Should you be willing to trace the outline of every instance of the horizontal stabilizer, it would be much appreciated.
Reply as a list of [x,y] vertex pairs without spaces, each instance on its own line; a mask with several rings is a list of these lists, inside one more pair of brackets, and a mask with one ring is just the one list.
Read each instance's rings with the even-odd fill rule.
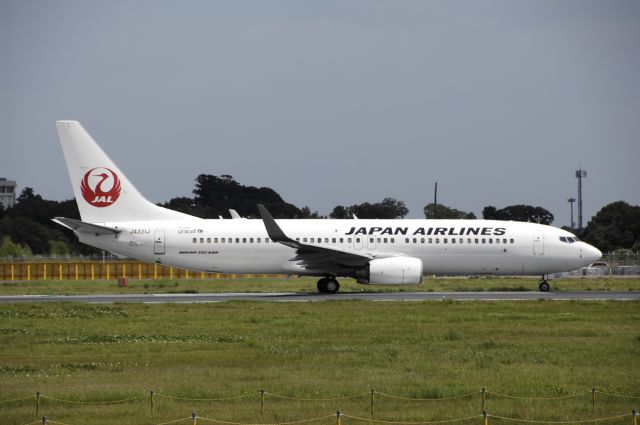
[[83,222],[78,220],[61,217],[57,217],[51,220],[76,232],[82,233],[93,234],[97,236],[108,235],[115,235],[120,234],[121,230],[89,223]]

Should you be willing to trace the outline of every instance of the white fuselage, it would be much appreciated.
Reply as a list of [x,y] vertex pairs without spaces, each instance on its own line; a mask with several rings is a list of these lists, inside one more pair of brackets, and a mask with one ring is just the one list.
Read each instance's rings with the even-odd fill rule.
[[[419,258],[423,263],[425,275],[487,274],[492,275],[541,275],[568,271],[587,265],[601,257],[601,253],[591,245],[574,240],[571,233],[549,226],[531,223],[479,220],[299,220],[277,220],[278,224],[289,237],[305,244],[367,254],[373,257],[405,256]],[[328,274],[345,275],[349,273],[299,267],[295,261],[296,249],[269,240],[263,221],[258,219],[212,220],[195,218],[191,220],[164,220],[99,223],[122,231],[116,236],[96,236],[84,233],[79,235],[82,242],[125,256],[193,270],[224,273],[324,275]]]

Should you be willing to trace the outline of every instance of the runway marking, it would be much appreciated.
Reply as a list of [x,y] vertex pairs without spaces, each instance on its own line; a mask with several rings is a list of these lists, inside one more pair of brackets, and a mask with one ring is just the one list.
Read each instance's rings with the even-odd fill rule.
[[236,301],[310,302],[345,300],[378,301],[385,302],[394,301],[398,302],[415,301],[486,301],[490,302],[513,301],[555,300],[562,301],[574,300],[593,301],[616,300],[640,300],[640,291],[631,292],[627,291],[606,292],[586,291],[582,292],[443,292],[381,292],[377,293],[357,292],[348,292],[336,294],[304,293],[215,293],[193,294],[110,294],[88,295],[20,295],[0,296],[0,303],[43,302],[62,302],[71,301],[75,302],[96,303],[133,302],[142,303],[202,303]]

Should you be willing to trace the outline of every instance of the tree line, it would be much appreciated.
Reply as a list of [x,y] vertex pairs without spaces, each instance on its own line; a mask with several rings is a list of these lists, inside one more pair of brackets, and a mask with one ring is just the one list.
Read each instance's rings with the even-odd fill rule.
[[[273,188],[246,186],[239,183],[230,175],[217,176],[202,174],[196,177],[193,197],[175,197],[160,206],[203,218],[229,218],[229,209],[235,209],[242,217],[257,218],[256,203],[263,203],[276,218],[389,219],[404,218],[409,212],[404,202],[390,197],[374,203],[366,202],[348,206],[336,205],[327,218],[305,206],[300,208],[286,202]],[[17,257],[36,255],[53,255],[62,256],[79,254],[88,255],[100,253],[96,249],[79,243],[72,232],[52,222],[51,218],[59,216],[80,219],[75,199],[56,201],[44,199],[31,188],[27,187],[19,195],[14,206],[5,210],[0,206],[0,257],[12,256]],[[590,220],[580,237],[605,252],[621,249],[640,251],[640,208],[619,200],[604,207]],[[482,219],[523,221],[552,224],[555,216],[541,206],[513,205],[502,208],[487,206],[482,209]],[[426,219],[476,219],[475,214],[439,204],[429,203],[422,209]]]

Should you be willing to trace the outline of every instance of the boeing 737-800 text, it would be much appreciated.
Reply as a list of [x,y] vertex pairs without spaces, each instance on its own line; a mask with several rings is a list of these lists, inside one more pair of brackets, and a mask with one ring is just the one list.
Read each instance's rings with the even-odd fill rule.
[[319,276],[318,291],[332,293],[339,290],[338,277],[351,277],[364,284],[396,285],[421,283],[423,275],[541,275],[540,290],[549,290],[547,276],[585,266],[600,258],[601,252],[589,244],[579,241],[573,234],[554,227],[532,223],[482,220],[409,220],[333,219],[275,220],[263,205],[257,205],[261,219],[203,219],[160,207],[146,200],[77,121],[57,121],[57,129],[82,221],[57,216],[54,221],[74,231],[83,243],[131,258],[193,270],[222,273],[267,274],[287,274]]

